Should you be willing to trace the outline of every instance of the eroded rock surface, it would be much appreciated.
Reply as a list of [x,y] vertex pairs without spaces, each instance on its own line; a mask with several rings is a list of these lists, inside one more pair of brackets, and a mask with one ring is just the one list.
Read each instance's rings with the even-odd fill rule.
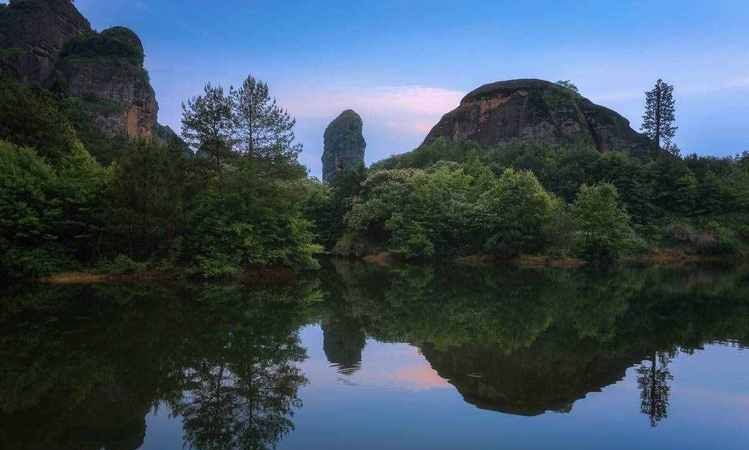
[[125,135],[131,138],[151,139],[157,126],[158,105],[146,71],[143,66],[144,56],[143,44],[135,33],[125,27],[114,27],[99,33],[93,31],[89,23],[77,10],[71,0],[12,0],[9,5],[0,5],[0,71],[27,83],[48,88],[67,96],[81,99],[97,128],[105,134],[111,136]]
[[484,146],[491,146],[520,141],[530,141],[556,145],[572,144],[593,145],[600,151],[620,150],[635,153],[646,151],[648,147],[647,139],[632,129],[628,120],[614,111],[595,104],[574,91],[547,81],[532,79],[521,79],[487,84],[468,94],[461,102],[458,108],[445,115],[426,137],[424,146],[442,137],[452,140],[470,140]]
[[340,115],[326,128],[324,136],[324,151],[322,159],[323,165],[323,180],[330,184],[338,173],[364,164],[364,160],[366,145],[363,135],[363,122],[360,116],[352,110],[347,110]]

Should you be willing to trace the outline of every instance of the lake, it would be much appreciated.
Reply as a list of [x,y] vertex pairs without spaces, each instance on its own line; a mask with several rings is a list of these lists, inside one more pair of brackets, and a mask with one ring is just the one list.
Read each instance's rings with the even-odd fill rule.
[[411,266],[383,267],[329,260],[320,272],[304,275],[295,285],[256,286],[174,283],[76,286],[23,286],[1,296],[0,312],[0,450],[70,450],[285,449],[289,450],[374,449],[572,449],[744,450],[749,447],[749,297],[749,272],[733,268],[624,268],[604,273],[585,270]]

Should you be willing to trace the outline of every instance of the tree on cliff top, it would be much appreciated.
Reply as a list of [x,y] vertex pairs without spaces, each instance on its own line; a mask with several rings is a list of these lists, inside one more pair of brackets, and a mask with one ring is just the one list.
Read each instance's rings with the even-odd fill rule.
[[643,116],[643,123],[641,129],[651,140],[656,149],[662,148],[671,150],[677,148],[672,145],[672,140],[675,134],[678,129],[675,125],[675,102],[673,98],[673,94],[674,86],[667,83],[659,79],[654,87],[651,91],[646,92],[646,101],[645,112]]

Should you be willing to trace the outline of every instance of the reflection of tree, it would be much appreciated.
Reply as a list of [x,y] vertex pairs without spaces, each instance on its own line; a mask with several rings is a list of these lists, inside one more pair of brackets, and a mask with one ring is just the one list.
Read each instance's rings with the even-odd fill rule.
[[[570,410],[575,401],[621,379],[629,369],[652,353],[678,348],[687,351],[716,340],[749,342],[749,286],[739,273],[654,268],[617,270],[611,272],[547,270],[519,270],[507,267],[467,268],[459,266],[397,266],[386,268],[340,262],[334,265],[339,278],[330,280],[328,307],[360,322],[367,334],[382,341],[405,342],[418,346],[433,368],[458,389],[467,401],[482,408],[527,415]],[[662,355],[649,367],[641,368],[640,376],[643,387],[643,410],[656,424],[667,415],[669,387],[668,357]]]
[[144,286],[138,289],[109,286],[102,289],[60,288],[47,302],[44,288],[29,302],[27,292],[0,304],[0,424],[0,448],[23,450],[59,449],[64,450],[132,450],[141,447],[146,430],[145,418],[153,405],[163,401],[174,407],[174,413],[184,413],[185,444],[204,449],[269,449],[292,428],[292,411],[300,405],[297,389],[307,381],[295,364],[306,356],[295,331],[308,320],[307,291],[292,289],[190,288]]
[[199,449],[260,449],[275,448],[276,443],[294,427],[290,417],[294,408],[302,405],[297,396],[298,388],[307,381],[299,369],[283,361],[278,363],[264,362],[254,368],[251,372],[234,373],[227,364],[216,365],[204,364],[187,372],[188,391],[184,397],[174,408],[174,412],[182,416],[186,442]]
[[182,416],[186,442],[195,448],[207,450],[262,449],[274,448],[283,436],[293,429],[291,418],[294,409],[301,406],[297,390],[308,381],[294,364],[306,359],[306,351],[301,347],[296,331],[299,325],[295,318],[300,309],[294,304],[276,300],[261,302],[258,298],[244,299],[241,292],[222,289],[203,293],[203,301],[211,307],[209,314],[217,325],[194,337],[208,349],[195,357],[195,361],[188,361],[185,373],[185,396],[173,404],[174,412]]
[[670,356],[664,353],[654,352],[651,357],[648,365],[643,364],[637,369],[638,377],[638,382],[641,392],[641,409],[642,413],[649,416],[650,422],[652,427],[656,427],[660,421],[668,417],[670,390],[669,382],[674,379],[668,368],[670,361]]

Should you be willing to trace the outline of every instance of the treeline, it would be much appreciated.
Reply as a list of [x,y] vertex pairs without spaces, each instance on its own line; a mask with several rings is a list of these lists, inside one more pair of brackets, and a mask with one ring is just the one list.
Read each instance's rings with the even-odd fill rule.
[[[621,152],[602,153],[591,147],[562,147],[539,144],[519,143],[484,149],[473,143],[441,140],[407,154],[394,157],[376,164],[367,172],[361,170],[342,175],[332,187],[330,215],[320,214],[318,220],[326,230],[335,230],[339,233],[326,241],[340,254],[359,254],[388,251],[411,257],[490,255],[509,257],[524,254],[579,256],[593,260],[612,260],[623,254],[642,253],[664,247],[699,255],[737,256],[744,250],[749,236],[749,154],[728,158],[682,156],[661,149],[640,157]],[[344,217],[341,221],[330,226],[331,217]]]
[[190,146],[162,127],[151,141],[131,141],[125,138],[111,138],[96,131],[91,110],[81,105],[90,99],[66,98],[7,79],[0,81],[0,275],[8,277],[36,277],[60,271],[94,266],[109,272],[141,271],[148,267],[164,270],[181,266],[190,276],[221,277],[237,274],[243,267],[280,265],[299,268],[314,266],[313,254],[318,251],[310,223],[301,212],[307,193],[307,173],[296,159],[300,148],[294,142],[293,119],[271,99],[267,85],[249,77],[241,88],[228,90],[207,85],[203,94],[184,104],[184,133]]
[[104,135],[95,126],[96,110],[112,106],[87,98],[73,98],[6,79],[0,80],[0,277],[36,277],[60,271],[93,268],[109,272],[180,269],[179,273],[206,278],[231,277],[252,266],[316,267],[315,255],[325,249],[341,255],[366,255],[385,251],[407,258],[450,258],[480,255],[506,258],[520,255],[573,256],[606,263],[625,255],[669,248],[685,254],[733,257],[746,253],[749,230],[749,154],[731,158],[681,157],[673,145],[637,156],[621,152],[602,153],[591,147],[558,147],[520,142],[486,149],[471,143],[440,140],[407,154],[339,174],[330,186],[309,178],[297,158],[302,147],[294,141],[294,120],[271,96],[267,85],[250,77],[238,89],[207,85],[203,93],[183,104],[182,139],[167,127],[158,127],[149,142]]

